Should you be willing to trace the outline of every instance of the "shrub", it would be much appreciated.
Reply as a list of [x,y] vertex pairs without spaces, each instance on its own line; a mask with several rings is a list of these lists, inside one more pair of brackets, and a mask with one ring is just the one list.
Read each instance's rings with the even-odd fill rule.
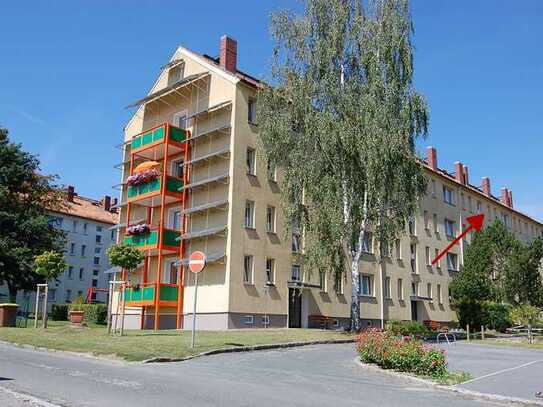
[[51,319],[55,321],[67,321],[68,319],[68,313],[69,305],[67,304],[53,304],[52,306],[51,315]]
[[416,321],[405,321],[391,320],[386,322],[385,326],[385,330],[397,336],[413,336],[419,338],[426,337],[430,335],[430,329],[420,322]]
[[83,310],[84,300],[82,296],[78,296],[74,301],[73,303],[69,305],[69,311],[81,311]]
[[382,332],[376,329],[362,332],[357,339],[357,350],[360,355],[362,361],[369,363],[374,363],[386,369],[392,369],[404,372],[416,373],[417,375],[428,376],[435,378],[444,378],[447,374],[447,364],[444,352],[439,349],[425,345],[421,341],[408,337],[396,336],[390,331]]
[[92,323],[104,325],[107,323],[107,305],[103,304],[83,304],[82,309],[84,312],[84,321],[88,323]]
[[483,314],[483,322],[486,327],[499,331],[503,332],[506,328],[511,326],[512,322],[510,316],[512,306],[508,304],[504,304],[488,301],[487,301],[482,304]]

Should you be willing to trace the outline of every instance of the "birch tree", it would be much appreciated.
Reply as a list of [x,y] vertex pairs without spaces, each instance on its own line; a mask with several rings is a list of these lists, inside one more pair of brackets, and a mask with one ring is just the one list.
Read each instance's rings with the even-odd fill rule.
[[350,276],[351,284],[351,329],[360,330],[359,263],[370,233],[376,242],[375,260],[380,266],[381,288],[383,284],[383,255],[391,242],[404,231],[407,218],[417,211],[419,196],[425,192],[426,184],[422,168],[415,151],[415,138],[427,136],[428,110],[424,97],[415,91],[413,84],[412,24],[408,0],[305,0],[303,15],[284,10],[274,13],[271,18],[271,33],[275,42],[269,86],[264,86],[259,95],[259,131],[261,144],[270,165],[280,167],[283,173],[282,188],[284,213],[288,224],[299,224],[304,234],[305,269]]

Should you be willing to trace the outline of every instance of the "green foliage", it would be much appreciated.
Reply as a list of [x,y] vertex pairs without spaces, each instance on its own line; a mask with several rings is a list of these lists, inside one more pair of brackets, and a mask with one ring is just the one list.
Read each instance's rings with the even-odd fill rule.
[[139,250],[132,246],[123,244],[117,244],[109,247],[107,251],[107,256],[108,254],[110,264],[131,271],[135,269],[142,261],[143,263],[144,256]]
[[414,373],[423,376],[429,376],[435,378],[443,378],[448,374],[446,358],[444,352],[439,349],[429,346],[424,345],[421,341],[404,337],[395,336],[392,332],[381,332],[377,330],[370,330],[361,333],[357,339],[357,349],[362,361],[369,363],[375,363],[386,369],[393,369],[398,371]]
[[503,332],[506,328],[511,326],[512,322],[510,316],[511,311],[512,307],[510,304],[504,304],[487,301],[482,303],[482,324],[486,327],[494,330]]
[[73,303],[69,305],[69,311],[83,311],[84,302],[84,298],[82,296],[78,296],[74,301]]
[[93,323],[103,325],[107,324],[107,305],[103,304],[82,304],[82,311],[84,311],[84,321],[89,323]]
[[430,335],[430,329],[420,322],[416,321],[408,321],[388,320],[385,325],[385,330],[397,336],[413,336],[419,338],[426,337]]
[[69,304],[53,304],[52,306],[51,315],[51,319],[55,321],[67,321],[68,319]]
[[283,172],[282,189],[284,210],[288,225],[296,224],[304,230],[304,249],[308,270],[331,270],[336,274],[345,272],[345,259],[349,259],[352,277],[351,316],[353,329],[359,326],[358,263],[365,234],[371,231],[381,246],[403,232],[409,215],[417,210],[419,197],[425,192],[426,182],[415,152],[415,138],[427,134],[428,112],[425,99],[413,89],[412,24],[407,0],[306,0],[304,15],[295,15],[285,10],[272,15],[271,29],[275,42],[271,86],[262,88],[258,100],[258,117],[261,146],[270,164]]
[[61,208],[63,204],[63,196],[59,189],[54,183],[55,177],[40,174],[39,162],[36,157],[22,150],[21,145],[9,141],[8,130],[0,128],[0,285],[5,283],[8,287],[11,301],[14,301],[18,290],[34,290],[36,283],[44,283],[44,277],[37,273],[34,268],[33,260],[35,256],[49,250],[61,251],[63,247],[63,232],[50,225],[48,211]]
[[509,261],[509,266],[506,274],[507,300],[513,304],[531,304],[539,307],[543,306],[543,287],[541,273],[541,261],[543,257],[543,242],[540,237],[532,242],[529,246],[520,246],[513,252]]
[[55,251],[46,251],[41,254],[35,257],[34,261],[35,269],[36,273],[44,277],[46,281],[55,278],[63,272],[66,267],[66,262],[61,254]]
[[454,305],[459,322],[461,327],[465,329],[466,326],[469,325],[472,331],[479,330],[484,323],[485,319],[485,315],[482,306],[482,302],[478,301],[472,301],[465,299],[461,300],[455,301]]
[[517,324],[526,326],[530,325],[532,326],[541,320],[541,310],[537,307],[530,305],[526,304],[517,306],[511,310],[510,314],[511,320]]

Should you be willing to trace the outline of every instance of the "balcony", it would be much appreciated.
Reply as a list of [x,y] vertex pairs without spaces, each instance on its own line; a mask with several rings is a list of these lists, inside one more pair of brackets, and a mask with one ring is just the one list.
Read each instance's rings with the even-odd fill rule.
[[187,134],[186,130],[173,126],[168,123],[163,124],[133,137],[130,143],[132,153],[142,157],[155,160],[160,159],[164,156],[164,146],[168,142],[168,156],[173,155],[184,151]]
[[[152,255],[157,253],[159,248],[159,229],[153,229],[148,232],[134,235],[129,235],[124,237],[123,242],[125,244],[133,246],[142,251],[150,251]],[[163,228],[162,230],[163,234],[162,251],[165,254],[178,252],[180,244],[178,239],[182,235],[179,231]]]
[[[138,286],[133,286],[125,289],[125,300],[127,306],[151,306],[155,304],[156,283],[151,283]],[[178,294],[178,285],[170,284],[160,283],[160,295],[159,300],[160,306],[171,306],[169,307],[177,306]]]
[[[128,186],[127,193],[128,202],[132,203],[137,201],[138,205],[154,207],[161,205],[160,198],[160,193],[163,177],[164,176],[159,176],[158,178],[138,185]],[[165,195],[165,205],[181,198],[182,197],[183,179],[171,176],[166,176]]]

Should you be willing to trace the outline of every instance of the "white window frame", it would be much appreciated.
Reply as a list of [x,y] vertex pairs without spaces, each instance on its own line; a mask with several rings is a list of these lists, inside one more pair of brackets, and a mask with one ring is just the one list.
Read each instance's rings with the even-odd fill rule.
[[[164,267],[162,275],[162,283],[167,284],[176,284],[178,283],[181,276],[180,275],[180,268],[179,266],[175,266],[175,264],[177,260],[169,260],[164,262]],[[176,272],[177,276],[176,277],[177,281],[173,283],[171,278],[172,266],[176,267]]]
[[265,269],[266,273],[266,284],[269,285],[275,285],[275,276],[276,278],[275,271],[275,259],[271,258],[267,258],[266,261]]
[[294,281],[302,281],[301,273],[301,269],[300,265],[296,264],[292,264],[291,269],[291,280]]
[[252,147],[248,146],[246,152],[246,171],[248,175],[256,176],[256,151],[257,150]]
[[[372,275],[366,274],[360,274],[360,288],[359,286],[360,295],[366,297],[373,297],[374,295],[374,280]],[[364,283],[365,279],[367,282],[367,292],[364,292]]]
[[[172,230],[180,230],[182,225],[183,221],[182,209],[179,207],[176,207],[168,209],[168,218],[167,216],[168,222],[168,228]],[[175,220],[176,216],[174,215],[179,212],[179,229],[175,228]]]
[[256,114],[257,116],[257,99],[253,97],[249,97],[247,102],[247,106],[248,110],[247,113],[247,119],[248,123],[252,124],[256,124],[257,119]]
[[445,218],[444,222],[445,234],[446,236],[450,238],[454,238],[456,234],[456,222],[455,222],[452,220]]
[[399,300],[403,301],[404,299],[404,294],[403,279],[401,278],[399,278],[397,282],[398,298]]
[[431,266],[431,254],[430,247],[428,246],[425,247],[425,252],[426,264],[427,266]]
[[244,220],[245,228],[250,229],[255,229],[255,202],[250,200],[246,200],[245,210],[244,215]]
[[[446,254],[447,260],[447,269],[450,271],[458,271],[458,255],[455,253],[450,253],[450,252]],[[454,263],[453,261],[454,258]]]
[[267,206],[266,211],[266,231],[269,233],[276,233],[276,210],[274,206]]
[[389,276],[385,277],[384,285],[384,289],[385,299],[390,299],[392,298],[391,281],[391,277],[387,277]]
[[[178,163],[181,163],[183,166],[184,160],[184,158],[179,158],[172,160],[170,164],[170,174],[168,175],[181,179],[183,178],[183,174],[180,176],[179,177],[176,173],[176,169],[178,168]],[[184,172],[184,167],[183,170]]]
[[244,255],[243,270],[243,280],[244,284],[251,285],[255,284],[254,283],[254,259],[252,255]]

